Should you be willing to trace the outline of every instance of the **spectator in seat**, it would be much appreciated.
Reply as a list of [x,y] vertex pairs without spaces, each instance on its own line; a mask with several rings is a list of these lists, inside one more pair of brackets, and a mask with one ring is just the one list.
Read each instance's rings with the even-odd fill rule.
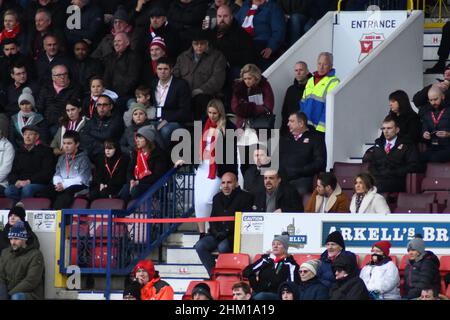
[[82,105],[83,113],[87,118],[92,119],[96,113],[95,105],[100,95],[106,95],[110,97],[114,102],[119,98],[116,92],[106,89],[103,78],[99,76],[93,76],[89,81],[90,91],[90,95],[84,98]]
[[211,294],[209,285],[205,283],[199,283],[193,288],[192,293],[192,300],[214,300]]
[[3,29],[0,33],[0,44],[1,46],[6,39],[15,39],[22,50],[22,53],[26,54],[27,44],[26,46],[27,38],[27,33],[23,29],[20,23],[18,14],[15,10],[11,9],[5,12],[3,16]]
[[114,52],[114,46],[113,44],[115,35],[119,33],[123,33],[127,34],[130,41],[130,48],[134,51],[138,51],[141,45],[139,43],[139,34],[130,22],[130,18],[123,6],[119,6],[115,12],[113,18],[113,26],[110,32],[104,36],[94,51],[92,52],[91,57],[103,61],[106,57]]
[[161,279],[158,271],[156,271],[152,260],[145,259],[139,261],[133,269],[129,282],[125,287],[133,286],[133,283],[139,283],[140,287],[140,299],[136,300],[174,300],[174,292],[172,287],[165,281]]
[[73,131],[80,132],[87,122],[88,121],[86,117],[82,115],[82,109],[79,100],[69,100],[66,105],[66,112],[64,116],[60,120],[60,126],[53,139],[50,146],[53,150],[54,156],[59,156],[66,153],[63,149],[63,137],[66,131]]
[[74,200],[76,193],[88,188],[91,180],[91,165],[87,153],[79,148],[80,142],[80,137],[78,132],[70,130],[67,130],[63,136],[63,149],[65,153],[59,157],[56,166],[56,170],[53,178],[53,182],[55,194],[55,199],[53,204],[53,208],[58,210],[66,208],[70,208]]
[[320,173],[317,180],[317,185],[306,206],[305,212],[326,213],[349,213],[350,209],[349,207],[350,203],[348,197],[342,190],[337,181],[336,176],[331,172],[326,173]]
[[243,272],[244,277],[248,278],[254,293],[253,298],[255,300],[279,300],[278,289],[281,284],[287,281],[292,282],[299,283],[299,267],[292,255],[288,254],[289,239],[289,235],[285,234],[280,235],[275,235],[275,236],[272,242],[272,249],[269,254],[264,254],[256,261],[245,268]]
[[354,257],[347,255],[339,255],[332,264],[333,271],[337,280],[330,289],[330,300],[370,300],[370,295],[363,280],[358,275],[359,271],[356,259]]
[[210,46],[209,36],[206,31],[199,31],[194,34],[192,38],[192,47],[183,52],[178,56],[176,64],[173,71],[174,75],[187,81],[191,89],[192,101],[192,105],[194,113],[194,120],[199,120],[204,115],[208,102],[216,95],[220,93],[225,82],[226,66],[227,61],[224,55],[218,50]]
[[42,86],[53,80],[52,71],[53,67],[60,65],[64,65],[69,70],[71,66],[71,62],[69,58],[62,52],[61,47],[60,41],[56,35],[51,34],[47,34],[43,39],[43,50],[38,56],[35,63],[37,72],[38,81]]
[[254,211],[261,212],[273,212],[277,213],[286,212],[303,212],[303,205],[300,197],[295,188],[288,183],[284,183],[280,175],[279,171],[269,169],[264,172],[264,184],[265,190],[262,192],[255,195]]
[[[156,121],[156,108],[151,105],[152,102],[150,90],[151,91],[150,87],[145,86],[141,85],[135,91],[136,102],[144,107],[146,115],[147,115],[147,119]],[[133,101],[128,110],[124,113],[123,118],[126,127],[132,126],[132,117],[133,119],[132,109]]]
[[285,39],[286,23],[282,9],[276,1],[260,0],[246,0],[235,16],[239,25],[252,37],[254,49],[258,57],[258,61],[257,65],[264,71],[275,61],[279,50]]
[[428,74],[432,74],[443,73],[445,69],[446,69],[445,64],[449,56],[450,50],[450,22],[446,22],[442,29],[442,33],[441,40],[438,51],[437,53],[439,58],[435,65],[433,67],[426,69],[425,73]]
[[372,299],[391,300],[400,300],[400,293],[399,289],[400,283],[399,271],[396,265],[389,256],[391,245],[390,241],[380,241],[373,244],[371,251],[371,259],[369,263],[361,269],[360,277],[364,282],[372,298]]
[[194,34],[201,30],[202,22],[208,7],[208,1],[202,0],[176,0],[171,2],[168,12],[167,17],[168,20],[180,37],[180,50],[183,51],[189,48],[193,34]]
[[141,72],[141,59],[135,52],[131,50],[129,38],[127,34],[122,32],[123,33],[117,33],[114,38],[114,52],[105,57],[104,63],[105,67],[104,78],[105,86],[116,92],[123,101],[127,101],[132,96],[140,78]]
[[422,289],[421,294],[419,298],[416,299],[419,300],[449,300],[449,298],[447,296],[437,293],[434,288],[430,287],[428,288],[426,288]]
[[313,181],[313,176],[325,170],[326,164],[326,148],[324,139],[322,135],[313,130],[308,128],[308,117],[302,112],[298,111],[289,115],[288,126],[290,132],[280,138],[280,167],[287,173],[287,181],[293,185],[301,196],[312,191]]
[[158,37],[154,37],[152,41],[149,46],[149,59],[147,58],[144,63],[144,70],[147,70],[143,74],[143,83],[150,84],[157,77],[156,68],[158,59],[163,57],[167,57],[167,48],[163,38]]
[[151,88],[152,104],[156,109],[156,117],[159,122],[157,128],[160,132],[165,145],[169,146],[171,142],[171,135],[174,130],[181,128],[183,123],[189,122],[192,118],[191,103],[191,93],[188,82],[173,75],[173,63],[167,58],[160,58],[157,62],[157,78],[152,83]]
[[10,117],[21,109],[18,108],[17,102],[25,87],[30,88],[33,93],[38,94],[39,92],[39,85],[34,81],[30,78],[28,68],[25,63],[21,61],[18,61],[12,65],[10,69],[10,75],[13,81],[6,89],[6,101],[5,105],[4,110],[8,117]]
[[157,142],[157,133],[153,126],[146,126],[138,129],[136,136],[136,151],[132,154],[127,172],[127,182],[122,188],[118,196],[126,202],[131,199],[136,199],[146,192],[150,187],[162,177],[170,166],[166,155]]
[[450,161],[450,113],[449,105],[439,86],[434,85],[428,90],[429,105],[423,108],[421,115],[423,137],[427,144],[427,149],[421,156],[423,161],[428,162],[446,162]]
[[21,95],[19,96],[18,103],[20,111],[11,117],[9,133],[9,139],[15,148],[17,150],[23,142],[23,137],[22,128],[26,126],[36,126],[40,130],[39,134],[41,143],[48,143],[48,127],[47,122],[41,114],[34,111],[35,109],[35,100],[32,92],[30,88],[24,88]]
[[317,276],[318,269],[320,265],[320,260],[309,260],[301,264],[299,272],[301,281],[298,287],[298,300],[329,300],[329,289],[324,285],[320,281]]
[[27,245],[35,245],[36,248],[40,249],[40,244],[37,236],[32,230],[30,224],[26,220],[26,212],[22,203],[18,203],[9,210],[7,223],[2,231],[0,231],[0,252],[5,249],[10,247],[10,241],[8,235],[12,227],[19,221],[23,223],[26,230],[28,234]]
[[72,5],[78,6],[80,9],[80,26],[75,28],[68,22],[67,22],[64,30],[66,38],[70,47],[72,47],[77,41],[84,40],[91,44],[94,43],[94,44],[98,43],[101,30],[102,30],[103,19],[103,15],[102,11],[93,1],[89,0],[71,0]]
[[241,281],[234,284],[233,283],[232,290],[233,300],[250,300],[251,298],[251,288],[247,282],[246,282]]
[[137,281],[132,281],[130,284],[126,285],[124,290],[123,293],[123,300],[141,300],[141,284]]
[[175,59],[179,55],[181,47],[180,37],[177,31],[173,26],[172,22],[169,22],[167,16],[167,12],[163,7],[158,5],[153,7],[150,11],[150,25],[149,32],[148,43],[152,43],[155,38],[160,38],[164,41],[166,48],[166,55],[170,57],[171,59]]
[[345,243],[341,233],[338,231],[334,231],[327,236],[325,243],[326,249],[321,255],[320,260],[321,262],[317,271],[317,276],[322,284],[329,288],[333,285],[336,279],[335,274],[332,268],[332,264],[338,256],[343,255],[349,256],[356,261],[356,257],[354,253],[345,250]]
[[[221,182],[221,191],[214,196],[211,213],[211,217],[234,216],[236,211],[251,211],[253,200],[253,196],[241,189],[238,184],[236,173],[228,172],[222,175]],[[212,270],[215,265],[215,257],[211,254],[216,249],[221,253],[225,253],[232,252],[233,246],[234,226],[234,222],[223,221],[221,222],[211,222],[208,233],[199,240],[194,246],[201,261],[210,276],[212,275]]]
[[431,84],[426,86],[422,89],[417,92],[413,97],[413,102],[415,106],[419,109],[419,117],[422,113],[422,109],[428,105],[429,101],[428,97],[428,93],[430,89],[433,85],[437,85],[441,90],[444,94],[446,101],[450,101],[450,90],[448,90],[450,86],[450,64],[445,67],[445,69],[443,72],[443,80],[437,78],[437,82]]
[[13,146],[8,140],[4,134],[5,128],[1,128],[0,131],[0,195],[4,197],[4,191],[8,184],[8,175],[10,174],[12,167],[15,154],[15,151]]
[[[254,195],[265,191],[264,182],[264,172],[270,167],[271,161],[270,157],[267,154],[267,150],[266,146],[262,144],[258,144],[253,152],[253,160],[254,164],[250,164],[248,168],[244,174],[244,189]],[[252,148],[250,146],[250,151]]]
[[89,120],[80,132],[81,138],[81,145],[83,149],[87,150],[90,158],[94,159],[99,155],[103,153],[104,146],[103,144],[106,139],[120,139],[123,132],[123,123],[120,115],[118,111],[114,110],[114,104],[112,100],[109,96],[103,94],[99,96],[95,105],[97,112],[92,119]]
[[8,186],[5,190],[5,196],[17,202],[23,198],[27,198],[34,197],[36,193],[47,191],[54,172],[54,160],[52,151],[49,147],[45,146],[39,142],[39,128],[32,126],[27,126],[22,128],[24,143],[16,152],[12,169],[8,177]]
[[[26,21],[32,21],[39,9],[44,9],[48,11],[51,15],[52,19],[52,24],[55,29],[63,30],[66,24],[67,19],[66,10],[66,5],[64,5],[63,1],[51,0],[39,0],[35,1],[28,2],[28,6],[26,9]],[[68,1],[65,1],[67,5]]]
[[75,81],[81,85],[83,90],[83,94],[89,92],[89,81],[93,76],[97,76],[102,75],[103,71],[103,66],[101,62],[88,56],[90,49],[90,45],[84,40],[78,40],[74,45],[73,54],[74,52],[74,57],[72,65],[73,76],[72,77]]
[[325,132],[325,123],[326,115],[325,117],[326,105],[325,105],[327,94],[330,92],[339,84],[340,80],[335,75],[335,70],[333,67],[333,55],[328,52],[323,52],[318,55],[317,70],[307,82],[300,105],[300,109],[306,114],[309,120],[308,124],[312,125],[320,132]]
[[70,78],[68,68],[64,65],[55,65],[51,70],[52,82],[45,85],[41,88],[37,104],[37,111],[43,114],[48,123],[51,136],[55,135],[59,125],[58,121],[64,114],[67,101],[80,99],[82,94],[82,90],[80,86]]
[[104,153],[96,159],[94,175],[93,180],[90,186],[90,193],[89,198],[92,200],[99,198],[117,198],[121,189],[126,182],[127,174],[127,170],[129,162],[129,158],[126,154],[122,153],[119,143],[113,140],[106,140],[104,143]]
[[289,116],[293,113],[299,110],[299,107],[303,94],[307,81],[313,76],[309,71],[306,62],[300,61],[295,64],[294,69],[294,81],[293,85],[289,86],[285,94],[284,100],[282,108],[282,116],[281,133],[285,134],[289,131],[287,125]]
[[315,21],[310,16],[310,6],[312,6],[312,1],[304,0],[279,0],[278,3],[282,9],[284,14],[285,20],[287,24],[287,40],[289,46],[291,46],[299,39],[313,26]]
[[407,140],[411,143],[417,145],[418,142],[420,142],[422,136],[421,127],[422,127],[421,123],[420,118],[416,112],[412,108],[409,99],[408,95],[402,90],[398,90],[393,92],[389,95],[389,101],[390,111],[388,115],[394,118],[400,131],[399,134],[403,139]]
[[414,144],[410,143],[410,140],[403,137],[400,133],[400,129],[396,121],[396,117],[391,116],[387,116],[383,121],[382,125],[383,137],[377,139],[374,146],[367,150],[363,160],[369,164],[368,169],[375,179],[378,193],[393,192],[404,192],[406,189],[406,174],[411,173],[418,172],[420,168],[419,155],[417,148]]
[[355,187],[355,193],[352,197],[350,205],[350,213],[380,213],[385,214],[390,213],[390,209],[385,198],[381,194],[377,193],[377,188],[375,185],[375,179],[371,174],[367,173],[359,173],[355,178],[354,189]]
[[[1,70],[5,70],[0,74],[0,89],[6,90],[16,81],[8,73],[14,65],[20,64],[25,66],[29,72],[29,77],[30,79],[35,76],[34,71],[34,62],[29,56],[22,54],[21,49],[18,44],[16,39],[4,39],[2,46],[2,55],[0,58],[0,66]],[[4,105],[3,100],[0,105]]]
[[[226,130],[235,129],[234,124],[227,119],[222,101],[214,99],[209,102],[207,109],[207,119],[203,127],[203,131],[200,143],[201,149],[199,156],[200,163],[197,168],[195,178],[194,192],[195,206],[195,213],[196,217],[201,218],[210,217],[213,198],[220,190],[222,176],[227,172],[231,172],[237,175],[237,157],[233,156],[231,164],[227,161],[227,147],[228,139]],[[205,234],[205,222],[197,222],[201,238]],[[232,148],[236,148],[234,143]],[[235,149],[233,154],[236,155]],[[222,148],[215,148],[219,146]]]
[[298,289],[296,284],[292,282],[285,282],[280,285],[279,290],[279,300],[298,300]]
[[421,294],[422,289],[427,289],[431,287],[438,293],[440,290],[440,274],[439,270],[440,264],[438,257],[432,252],[425,249],[425,243],[421,234],[416,234],[412,240],[408,244],[407,249],[409,258],[405,268],[404,279],[404,287],[403,298],[412,299],[419,297]]
[[0,261],[0,300],[44,300],[44,268],[45,268],[43,256],[41,252],[38,248],[35,243],[28,245],[27,242],[29,235],[22,221],[18,221],[9,231],[8,236],[10,240],[10,248],[2,251]]

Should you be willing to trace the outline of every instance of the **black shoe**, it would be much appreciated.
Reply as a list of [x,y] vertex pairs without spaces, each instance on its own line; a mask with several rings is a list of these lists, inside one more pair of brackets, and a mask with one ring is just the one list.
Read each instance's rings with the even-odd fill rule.
[[445,69],[445,62],[438,61],[433,67],[426,69],[427,70],[423,73],[426,74],[443,74]]
[[199,239],[201,239],[206,236],[206,233],[200,233],[200,235]]

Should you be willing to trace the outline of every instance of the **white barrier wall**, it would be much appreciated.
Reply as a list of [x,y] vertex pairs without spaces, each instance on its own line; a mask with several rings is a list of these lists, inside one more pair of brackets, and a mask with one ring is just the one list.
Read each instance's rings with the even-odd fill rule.
[[382,119],[386,116],[389,110],[388,103],[388,97],[389,93],[399,89],[406,91],[411,99],[413,94],[422,88],[423,78],[422,74],[423,28],[424,19],[422,11],[413,11],[410,17],[387,39],[345,79],[341,83],[334,91],[327,96],[326,124],[327,168],[331,168],[336,161],[348,161],[350,156],[361,157],[363,152],[363,145],[374,141],[378,134]]
[[291,47],[274,63],[262,74],[269,80],[273,90],[275,103],[274,110],[276,118],[275,128],[280,128],[282,119],[281,112],[285,93],[288,87],[293,84],[294,76],[294,66],[297,61],[305,61],[312,72],[316,69],[318,53],[325,51],[332,51],[332,45],[334,12],[329,12],[320,20],[298,41]]

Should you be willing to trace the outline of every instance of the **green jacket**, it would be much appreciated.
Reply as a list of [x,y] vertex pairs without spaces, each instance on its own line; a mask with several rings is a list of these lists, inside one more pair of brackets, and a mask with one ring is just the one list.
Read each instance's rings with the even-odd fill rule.
[[15,252],[10,247],[3,250],[0,257],[0,284],[5,284],[10,296],[17,293],[25,293],[27,300],[44,300],[44,261],[43,256],[39,249],[36,247],[35,242],[24,249],[22,248]]

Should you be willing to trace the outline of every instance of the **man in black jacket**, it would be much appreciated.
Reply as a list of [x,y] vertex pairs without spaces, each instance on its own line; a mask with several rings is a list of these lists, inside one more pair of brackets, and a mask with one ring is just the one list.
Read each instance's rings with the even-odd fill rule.
[[258,212],[303,212],[303,205],[300,197],[296,189],[287,183],[283,183],[279,172],[275,170],[269,169],[264,172],[264,184],[265,190],[255,195],[255,201],[254,210]]
[[255,195],[261,192],[265,192],[264,182],[264,178],[263,173],[266,168],[270,168],[271,162],[270,158],[267,154],[267,149],[265,145],[259,144],[253,152],[253,160],[254,164],[250,164],[248,168],[244,174],[244,189],[254,195]]
[[377,192],[381,193],[388,192],[404,192],[406,187],[406,174],[419,171],[419,154],[415,145],[410,143],[398,134],[400,130],[395,119],[391,116],[387,116],[382,122],[383,137],[375,140],[375,145],[366,152],[365,159],[369,164],[369,172],[375,177]]
[[167,49],[167,56],[175,60],[180,52],[180,39],[178,34],[172,26],[167,19],[167,12],[162,6],[156,6],[150,10],[150,24],[149,37],[144,40],[146,43],[150,44],[155,37],[161,37],[166,45]]
[[80,40],[75,43],[73,52],[74,56],[72,68],[73,70],[72,79],[73,79],[82,86],[83,92],[85,94],[89,94],[90,90],[89,81],[91,77],[96,76],[101,76],[103,73],[103,64],[99,60],[92,58],[88,56],[90,49],[89,44],[84,40]]
[[326,164],[326,148],[324,139],[322,134],[308,128],[307,123],[307,116],[302,112],[298,111],[289,115],[288,126],[290,133],[282,136],[280,140],[280,152],[279,156],[280,162],[280,167],[286,173],[286,177],[289,183],[296,187],[298,193],[302,196],[307,193],[312,191],[313,183],[313,176],[325,170]]
[[[221,192],[215,195],[213,199],[212,212],[211,217],[234,216],[236,211],[244,211],[248,212],[252,210],[253,199],[252,195],[240,189],[238,182],[237,176],[233,173],[228,172],[223,175],[221,179]],[[232,252],[234,231],[234,221],[223,221],[221,222],[211,222],[209,232],[195,244],[195,248],[200,259],[210,275],[215,264],[215,257],[210,253],[216,249],[221,253]]]
[[5,190],[5,196],[17,202],[23,198],[33,197],[37,192],[41,192],[47,189],[52,179],[55,167],[55,164],[52,149],[39,143],[39,128],[32,126],[26,126],[22,128],[24,143],[16,153],[14,160],[12,169],[8,177],[9,186]]
[[57,65],[64,65],[70,70],[70,61],[68,57],[62,53],[60,40],[55,35],[51,34],[47,34],[43,39],[43,50],[38,56],[36,60],[36,67],[38,80],[41,84],[45,84],[53,80],[51,72],[52,68]]

